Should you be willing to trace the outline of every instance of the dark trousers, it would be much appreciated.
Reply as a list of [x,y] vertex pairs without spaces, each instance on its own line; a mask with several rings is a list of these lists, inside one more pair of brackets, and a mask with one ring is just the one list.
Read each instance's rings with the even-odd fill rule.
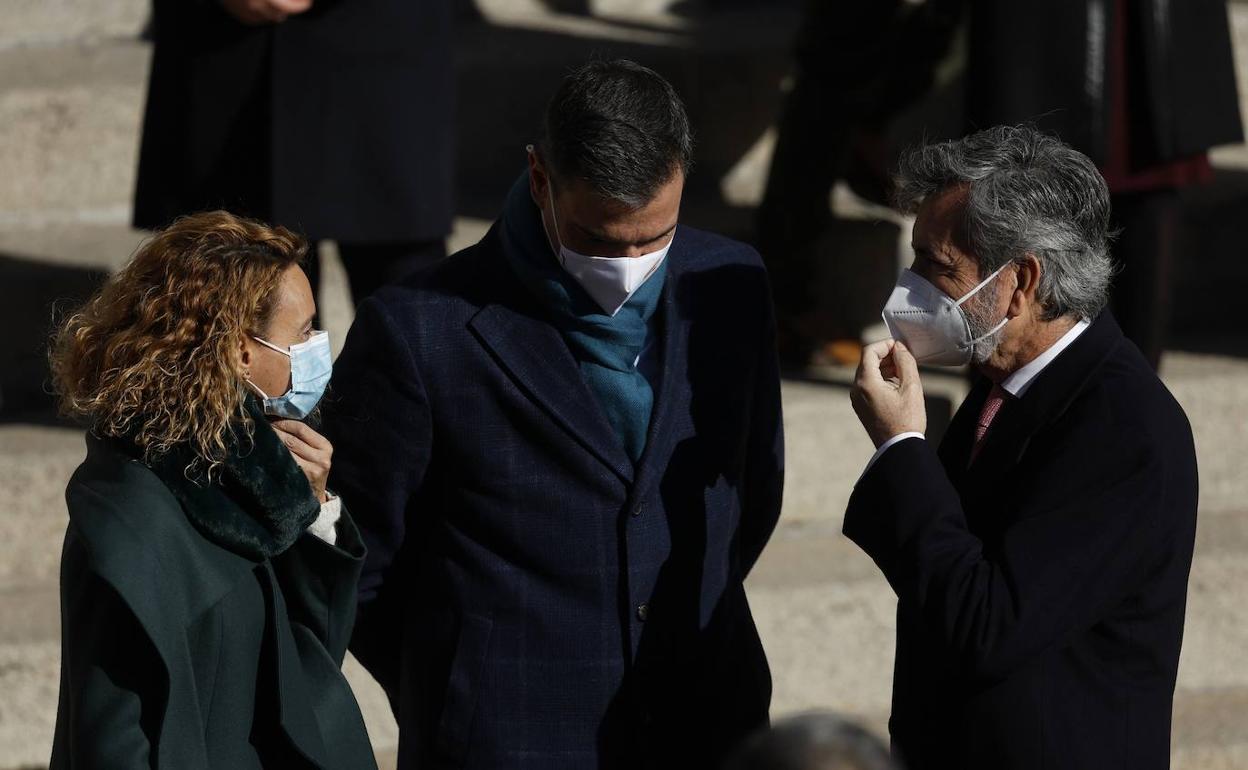
[[1156,370],[1167,340],[1172,312],[1172,296],[1174,256],[1181,243],[1181,209],[1179,192],[1173,189],[1113,195],[1112,202],[1114,226],[1121,230],[1112,248],[1120,272],[1115,276],[1111,298],[1112,309],[1125,335],[1138,346]]
[[[370,243],[338,243],[338,250],[346,272],[353,303],[357,306],[366,298],[382,286],[400,281],[415,272],[446,258],[446,248],[444,240],[422,242]],[[319,296],[321,270],[319,254],[309,254],[306,270],[315,293]]]

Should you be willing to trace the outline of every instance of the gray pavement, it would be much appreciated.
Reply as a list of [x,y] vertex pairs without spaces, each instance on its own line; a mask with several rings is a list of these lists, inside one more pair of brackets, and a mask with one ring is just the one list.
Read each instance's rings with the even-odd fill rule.
[[[143,237],[126,227],[149,48],[133,39],[146,16],[147,0],[103,0],[87,3],[10,0],[0,32],[0,251],[39,264],[112,270],[121,265]],[[789,471],[782,524],[749,582],[749,595],[774,670],[776,715],[814,708],[836,708],[883,732],[888,709],[896,599],[871,562],[839,534],[840,518],[853,485],[872,449],[848,406],[846,370],[824,369],[784,385]],[[1223,355],[1174,352],[1164,362],[1163,377],[1189,414],[1196,435],[1202,481],[1200,528],[1189,593],[1188,623],[1175,708],[1174,767],[1183,770],[1248,769],[1248,604],[1243,601],[1248,571],[1248,359]],[[0,496],[5,502],[0,543],[0,770],[46,766],[56,706],[59,660],[58,559],[65,523],[64,484],[85,451],[79,432],[63,428],[0,424]],[[541,13],[533,3],[483,0],[481,9],[503,27],[595,40],[683,46],[680,20],[662,13],[671,3],[610,0],[597,4],[602,15],[646,14],[646,29]],[[393,766],[396,731],[383,694],[353,660],[346,666],[383,766]],[[782,58],[786,22],[782,14],[762,26],[726,20],[716,46],[759,46]],[[727,179],[736,203],[747,206],[757,194],[768,147],[764,136],[757,144],[709,151],[750,156]],[[339,345],[352,312],[341,269],[328,246],[322,315]],[[1237,3],[1232,11],[1240,52],[1241,89],[1248,87],[1248,5]],[[457,219],[452,249],[476,241],[489,223],[480,216]],[[959,378],[929,377],[929,395],[956,403],[965,391]],[[1222,168],[1248,168],[1248,149],[1221,149],[1214,158]]]

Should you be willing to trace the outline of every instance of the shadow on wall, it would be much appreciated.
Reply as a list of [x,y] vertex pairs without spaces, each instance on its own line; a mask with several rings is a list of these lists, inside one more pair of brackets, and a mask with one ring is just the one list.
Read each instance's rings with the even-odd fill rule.
[[0,307],[4,307],[8,325],[0,339],[0,424],[18,422],[51,425],[72,424],[57,417],[54,398],[51,394],[47,363],[47,348],[55,318],[62,318],[87,299],[107,279],[107,273],[78,267],[51,265],[15,255],[0,254]]

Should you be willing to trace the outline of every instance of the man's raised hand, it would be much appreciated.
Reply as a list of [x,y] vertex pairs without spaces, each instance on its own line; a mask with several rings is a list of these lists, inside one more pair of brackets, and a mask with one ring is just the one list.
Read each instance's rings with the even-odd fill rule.
[[897,435],[909,432],[925,433],[926,427],[926,414],[922,385],[916,360],[902,342],[889,339],[864,348],[851,393],[851,402],[857,415],[876,447]]

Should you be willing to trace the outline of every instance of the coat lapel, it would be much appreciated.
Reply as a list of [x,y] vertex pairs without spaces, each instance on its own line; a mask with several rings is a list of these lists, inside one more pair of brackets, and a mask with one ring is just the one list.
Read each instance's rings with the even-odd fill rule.
[[[981,488],[992,484],[990,480],[1020,463],[1036,432],[1062,415],[1106,359],[1123,339],[1121,331],[1111,315],[1105,311],[1089,328],[1039,374],[1022,398],[1008,400],[986,437],[980,454],[967,471],[965,480]],[[973,436],[973,421],[964,431]]]
[[486,305],[471,319],[470,326],[504,371],[575,440],[627,482],[632,482],[634,469],[621,441],[607,420],[581,375],[576,362],[559,333],[550,324],[501,304]]

